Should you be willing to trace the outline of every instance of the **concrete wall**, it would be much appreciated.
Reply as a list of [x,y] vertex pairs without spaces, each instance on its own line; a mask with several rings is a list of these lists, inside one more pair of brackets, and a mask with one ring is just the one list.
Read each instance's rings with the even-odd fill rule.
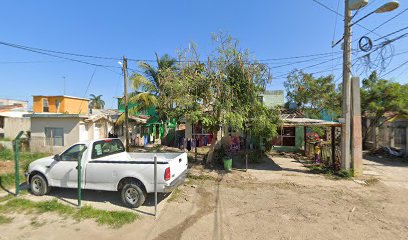
[[[82,119],[80,118],[31,118],[31,131],[30,150],[36,152],[46,152],[59,153],[66,149],[69,146],[73,145],[79,141],[79,124]],[[63,128],[64,138],[64,146],[50,146],[46,144],[45,137],[45,127],[56,128]]]
[[29,131],[30,129],[30,118],[17,118],[5,117],[4,120],[4,137],[14,139],[18,133],[18,132],[23,131]]
[[[404,131],[404,129],[408,128],[408,119],[399,119],[392,122],[386,122],[382,125],[372,130],[367,136],[365,144],[366,148],[371,149],[377,149],[383,147],[395,147],[395,148],[408,150],[407,143],[408,140],[405,141],[405,144],[399,144],[396,140],[396,136]],[[363,122],[364,125],[368,125],[370,120],[364,119]],[[407,137],[406,132],[403,136]],[[362,131],[365,132],[365,127]]]
[[[88,101],[89,100],[72,98],[64,96],[34,96],[33,99],[33,109],[34,113],[42,113],[43,111],[43,99],[48,99],[49,112],[52,113],[61,113],[80,114],[84,114],[88,113]],[[57,109],[56,104],[57,99],[60,103],[59,109]]]

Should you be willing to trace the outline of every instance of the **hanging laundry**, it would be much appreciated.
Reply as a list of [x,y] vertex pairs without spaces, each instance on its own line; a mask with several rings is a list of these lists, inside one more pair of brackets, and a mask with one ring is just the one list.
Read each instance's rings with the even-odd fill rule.
[[191,144],[191,140],[189,138],[187,141],[187,149],[189,152],[192,148]]

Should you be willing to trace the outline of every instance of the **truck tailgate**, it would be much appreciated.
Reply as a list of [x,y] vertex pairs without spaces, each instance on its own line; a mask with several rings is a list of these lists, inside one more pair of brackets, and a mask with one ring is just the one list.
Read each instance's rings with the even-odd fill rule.
[[171,182],[178,177],[187,169],[188,165],[187,153],[182,153],[176,157],[169,160],[170,170],[171,177],[169,181],[170,182]]

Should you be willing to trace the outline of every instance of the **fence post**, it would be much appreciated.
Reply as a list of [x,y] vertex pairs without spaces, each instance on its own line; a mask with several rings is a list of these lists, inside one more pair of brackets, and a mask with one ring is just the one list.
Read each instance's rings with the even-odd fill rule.
[[78,194],[78,207],[81,207],[82,193],[81,185],[82,179],[82,173],[81,168],[82,170],[81,163],[81,158],[78,159],[77,172],[77,180],[78,184],[77,182]]
[[155,218],[157,218],[157,156],[155,153],[154,158],[154,189],[155,205]]
[[17,197],[20,191],[20,179],[19,162],[20,158],[19,153],[20,149],[19,151],[20,139],[21,137],[24,132],[22,131],[20,131],[14,140],[14,146],[15,152],[14,156],[15,164],[15,194]]
[[336,157],[335,148],[336,150],[335,144],[336,146],[335,139],[336,139],[335,132],[335,128],[337,127],[332,126],[331,129],[331,138],[332,142],[331,147],[331,157],[333,166],[333,170],[336,171]]

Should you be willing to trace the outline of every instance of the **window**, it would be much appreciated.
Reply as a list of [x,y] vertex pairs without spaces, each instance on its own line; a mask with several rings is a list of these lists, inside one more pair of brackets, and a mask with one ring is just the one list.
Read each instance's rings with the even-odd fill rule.
[[42,99],[43,111],[44,112],[49,112],[49,104],[48,99],[44,98]]
[[60,108],[59,110],[60,106],[60,100],[56,99],[55,101],[56,111],[58,114],[59,112]]
[[83,144],[77,144],[79,145],[75,145],[66,150],[65,152],[60,155],[62,161],[77,161],[81,159],[83,154],[86,149],[86,146]]
[[400,148],[405,148],[406,142],[406,132],[405,128],[404,128],[399,127],[394,129],[394,143],[395,147]]
[[63,128],[45,128],[46,144],[46,145],[55,146],[64,146],[64,139]]
[[0,128],[4,128],[4,117],[0,116]]
[[295,146],[296,144],[296,129],[293,127],[289,127],[287,128],[283,128],[282,134],[283,146]]
[[94,159],[99,158],[118,153],[124,152],[126,150],[125,149],[122,143],[119,139],[108,139],[104,140],[98,141],[93,144],[92,153],[92,159]]
[[272,145],[279,146],[295,146],[296,144],[296,129],[293,127],[286,127],[282,129],[278,132],[279,134],[279,136],[273,140],[272,141]]

